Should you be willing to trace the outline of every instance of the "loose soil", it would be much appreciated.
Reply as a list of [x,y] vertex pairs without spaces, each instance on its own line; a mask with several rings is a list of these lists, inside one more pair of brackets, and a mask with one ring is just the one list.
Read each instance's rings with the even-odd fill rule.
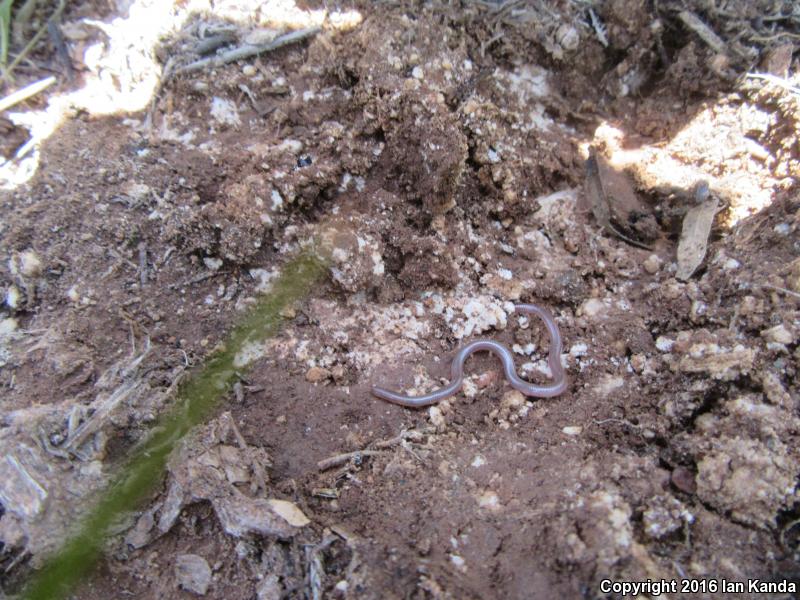
[[[144,541],[131,543],[136,514],[121,524],[99,569],[73,593],[77,599],[195,597],[177,586],[175,559],[182,553],[201,555],[212,569],[207,598],[602,598],[599,581],[716,577],[800,582],[798,534],[800,278],[799,99],[778,87],[739,78],[744,64],[715,53],[670,13],[657,20],[643,3],[608,2],[597,9],[606,31],[598,35],[577,3],[499,12],[493,4],[361,4],[364,22],[348,32],[329,31],[243,64],[175,78],[165,84],[151,113],[99,118],[76,114],[46,143],[38,173],[28,185],[2,195],[3,286],[20,298],[2,314],[20,329],[1,347],[4,429],[18,451],[48,459],[38,474],[49,500],[29,522],[4,506],[1,522],[4,591],[14,592],[58,541],[65,525],[170,404],[170,385],[201,363],[269,286],[269,280],[310,239],[334,251],[329,275],[308,298],[285,312],[285,328],[262,347],[212,424],[180,447],[178,457],[228,442],[209,433],[219,420],[233,423],[267,475],[259,484],[253,464],[214,482],[248,496],[290,500],[311,520],[290,536],[233,535],[221,525],[209,497],[186,497],[167,532],[142,527]],[[514,346],[522,373],[544,382],[547,339],[539,324],[514,315],[513,302],[537,302],[553,311],[564,339],[569,390],[553,400],[524,399],[510,390],[494,357],[471,357],[464,392],[429,410],[406,410],[371,397],[371,384],[420,393],[440,386],[457,346],[482,336]],[[73,420],[85,421],[109,378],[142,352],[147,339],[152,347],[138,367],[137,391],[99,431],[82,459],[43,453],[43,436],[57,446]],[[722,203],[703,266],[686,282],[674,278],[681,222],[702,177]],[[608,163],[608,175],[635,189],[634,202],[608,201],[618,230],[653,250],[630,245],[597,222],[584,186],[589,145]],[[182,477],[177,458],[145,512],[159,520],[171,483]],[[321,472],[317,462],[341,453],[373,449],[405,432],[407,439]],[[41,268],[24,268],[29,249],[41,260]]]

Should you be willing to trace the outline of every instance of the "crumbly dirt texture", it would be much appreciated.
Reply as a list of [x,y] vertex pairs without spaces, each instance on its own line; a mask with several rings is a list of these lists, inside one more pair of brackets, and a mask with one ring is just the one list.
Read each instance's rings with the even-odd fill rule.
[[[374,598],[596,598],[601,581],[708,577],[800,581],[800,424],[797,373],[800,362],[800,95],[766,80],[742,77],[749,70],[784,78],[800,68],[791,35],[757,42],[734,34],[755,18],[749,3],[731,3],[728,12],[697,12],[726,46],[722,51],[682,22],[678,8],[655,11],[645,2],[600,3],[360,3],[361,23],[347,30],[327,27],[308,39],[250,60],[168,79],[148,112],[97,118],[75,113],[48,141],[32,181],[0,195],[0,282],[5,292],[0,339],[2,410],[0,477],[0,585],[12,594],[68,532],[69,525],[171,402],[176,389],[263,295],[284,264],[312,239],[331,255],[330,271],[308,298],[285,310],[280,334],[242,353],[242,380],[212,420],[181,441],[155,498],[119,523],[100,567],[74,592],[77,598]],[[481,353],[469,359],[463,392],[427,410],[406,410],[371,397],[372,384],[421,394],[441,386],[458,345],[486,336],[512,346],[521,375],[547,382],[547,337],[540,323],[514,313],[515,302],[539,303],[553,312],[565,342],[566,393],[548,400],[524,397],[507,386],[497,359]],[[700,201],[703,184],[719,204],[704,260],[690,278],[676,279],[676,253],[684,215]],[[608,205],[600,207],[585,166],[593,152]],[[166,62],[184,40],[165,40],[159,55]],[[797,33],[797,21],[785,18],[779,30]]]

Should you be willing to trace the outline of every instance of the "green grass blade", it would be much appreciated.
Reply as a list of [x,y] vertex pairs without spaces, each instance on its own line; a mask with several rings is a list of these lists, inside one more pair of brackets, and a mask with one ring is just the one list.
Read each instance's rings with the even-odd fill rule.
[[231,388],[241,370],[234,367],[234,358],[246,343],[263,340],[276,334],[283,320],[280,313],[284,308],[309,294],[325,271],[325,261],[308,251],[286,265],[270,291],[225,340],[224,348],[211,357],[179,390],[172,409],[160,418],[151,435],[142,445],[132,451],[133,455],[81,523],[77,532],[45,564],[32,578],[23,591],[22,597],[29,600],[53,600],[64,596],[84,576],[89,572],[102,553],[109,529],[123,516],[137,509],[151,495],[162,480],[168,458],[178,441],[193,427],[208,419],[219,402]]

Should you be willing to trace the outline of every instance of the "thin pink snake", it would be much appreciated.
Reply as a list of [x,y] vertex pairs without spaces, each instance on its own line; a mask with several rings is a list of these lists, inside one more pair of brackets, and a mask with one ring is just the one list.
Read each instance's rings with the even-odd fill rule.
[[512,353],[506,346],[492,340],[480,339],[470,343],[458,351],[451,365],[451,382],[443,388],[421,396],[407,396],[374,385],[371,392],[376,396],[387,401],[407,407],[414,408],[428,406],[457,393],[463,384],[463,369],[466,359],[474,352],[484,350],[492,352],[500,358],[507,378],[513,388],[530,397],[548,398],[557,396],[564,392],[567,387],[566,375],[561,364],[562,341],[557,325],[549,312],[539,306],[531,304],[518,304],[514,306],[517,312],[535,314],[544,322],[551,341],[548,357],[548,361],[553,377],[553,382],[545,385],[534,384],[523,380],[517,376]]

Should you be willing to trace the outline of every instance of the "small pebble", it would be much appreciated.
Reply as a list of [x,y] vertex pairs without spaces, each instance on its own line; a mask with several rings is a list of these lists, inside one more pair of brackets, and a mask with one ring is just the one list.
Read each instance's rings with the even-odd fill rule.
[[790,331],[782,324],[762,331],[761,335],[766,341],[786,345],[791,344],[794,337]]
[[656,340],[655,344],[657,349],[662,352],[666,353],[671,351],[675,343],[675,341],[669,338],[663,336],[659,336]]
[[254,65],[248,64],[243,67],[242,72],[246,77],[252,77],[256,75],[257,71],[256,67]]
[[222,259],[211,257],[204,257],[203,261],[205,265],[209,270],[216,271],[220,269],[223,263]]
[[661,259],[656,254],[652,254],[644,261],[643,266],[646,272],[650,274],[655,274],[659,270],[662,263]]
[[696,483],[694,475],[687,469],[679,466],[674,469],[671,474],[671,481],[674,486],[685,493],[692,494],[696,492]]
[[6,292],[5,303],[9,308],[14,309],[18,308],[21,296],[19,289],[15,286],[11,285]]
[[486,508],[492,510],[496,510],[501,507],[498,496],[495,492],[491,491],[486,491],[478,498],[479,508]]
[[43,270],[43,266],[41,261],[37,254],[32,250],[26,250],[20,254],[19,261],[19,272],[25,277],[29,277],[34,278],[40,276]]
[[433,406],[429,408],[429,414],[430,420],[433,425],[439,429],[441,429],[445,426],[446,422],[441,410],[438,406]]
[[631,365],[635,372],[640,373],[643,371],[646,365],[646,356],[643,354],[633,354],[630,359]]
[[0,336],[4,336],[12,333],[17,330],[18,325],[16,319],[12,318],[5,318],[0,321]]
[[306,373],[305,377],[308,382],[313,383],[318,383],[323,381],[327,379],[331,376],[331,372],[327,369],[319,367],[311,367]]
[[501,402],[501,406],[506,407],[510,409],[516,409],[522,407],[525,403],[525,396],[520,392],[516,390],[512,390],[505,393],[503,397]]
[[595,298],[590,298],[583,303],[579,309],[581,314],[587,317],[592,318],[597,316],[604,312],[607,308],[605,304],[602,300]]
[[574,436],[580,435],[582,432],[582,426],[565,426],[562,430],[563,433],[567,435]]
[[200,556],[193,554],[181,554],[176,557],[175,566],[175,572],[178,585],[183,589],[201,596],[206,594],[211,580],[211,570],[206,560]]

